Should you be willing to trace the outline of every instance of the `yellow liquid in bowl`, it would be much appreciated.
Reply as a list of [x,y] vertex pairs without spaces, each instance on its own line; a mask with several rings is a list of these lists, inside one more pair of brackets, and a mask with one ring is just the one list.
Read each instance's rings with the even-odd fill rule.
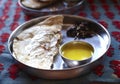
[[63,46],[65,47],[62,48],[62,52],[61,52],[64,57],[71,60],[84,60],[90,58],[93,54],[94,51],[92,46],[89,45],[85,43],[81,43],[77,42],[78,43],[71,43]]

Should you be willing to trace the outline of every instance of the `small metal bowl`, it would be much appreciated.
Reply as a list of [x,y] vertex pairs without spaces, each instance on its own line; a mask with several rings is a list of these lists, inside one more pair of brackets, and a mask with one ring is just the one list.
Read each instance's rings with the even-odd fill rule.
[[61,55],[63,59],[69,67],[76,67],[90,62],[90,60],[91,60],[94,53],[94,49],[91,44],[88,43],[83,41],[69,41],[71,42],[64,43],[59,49],[60,55]]
[[64,0],[60,2],[61,1],[57,0],[61,3],[57,3],[57,2],[53,5],[48,6],[40,9],[35,9],[27,7],[22,4],[22,0],[18,0],[18,3],[22,9],[25,14],[28,15],[32,17],[36,17],[45,15],[54,14],[73,14],[77,13],[80,8],[82,4],[85,0]]

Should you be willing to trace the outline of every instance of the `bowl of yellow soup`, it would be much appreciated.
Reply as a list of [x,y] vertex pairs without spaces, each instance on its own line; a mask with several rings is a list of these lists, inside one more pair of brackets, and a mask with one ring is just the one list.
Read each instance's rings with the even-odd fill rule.
[[71,41],[66,43],[61,46],[59,51],[63,59],[69,67],[74,67],[79,66],[83,64],[85,64],[89,62],[90,62],[90,59],[91,61],[93,54],[94,56],[94,49],[91,44],[88,43],[83,41]]

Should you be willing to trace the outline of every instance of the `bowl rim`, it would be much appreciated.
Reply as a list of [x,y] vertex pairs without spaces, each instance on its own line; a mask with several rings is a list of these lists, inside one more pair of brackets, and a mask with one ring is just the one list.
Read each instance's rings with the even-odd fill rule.
[[68,10],[74,7],[76,7],[82,4],[85,0],[81,0],[80,2],[75,5],[74,6],[63,9],[56,10],[52,11],[39,11],[42,9],[35,9],[24,6],[21,2],[23,0],[18,0],[18,4],[21,5],[19,6],[26,10],[32,11],[35,12],[52,12],[50,13],[55,12],[66,10]]
[[107,34],[109,39],[109,42],[107,48],[101,56],[95,60],[91,62],[91,61],[85,64],[78,66],[70,68],[58,69],[41,69],[33,67],[21,62],[22,61],[17,60],[13,53],[12,52],[11,48],[12,42],[11,43],[12,38],[16,38],[14,37],[13,36],[16,31],[19,31],[17,30],[21,28],[26,24],[31,22],[31,21],[35,22],[34,21],[41,19],[47,18],[51,16],[55,16],[53,15],[47,15],[40,17],[35,18],[25,22],[17,27],[10,35],[8,39],[8,43],[7,41],[8,47],[7,45],[8,49],[8,50],[13,58],[17,61],[26,66],[31,68],[45,71],[62,71],[71,70],[84,67],[89,65],[90,64],[94,63],[95,62],[103,56],[110,46],[111,42],[111,37],[108,31],[103,25],[96,21],[92,19],[80,16],[76,15],[64,14],[60,14],[58,15],[63,15],[65,17],[66,16],[67,17],[71,17],[75,18],[84,19],[84,20],[92,22],[98,25],[102,28],[103,28],[103,31],[104,29]]

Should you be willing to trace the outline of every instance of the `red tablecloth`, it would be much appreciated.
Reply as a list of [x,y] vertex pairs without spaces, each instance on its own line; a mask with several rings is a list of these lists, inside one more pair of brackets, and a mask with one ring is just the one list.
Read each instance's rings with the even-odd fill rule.
[[73,84],[71,83],[77,84],[75,83],[80,84],[80,82],[89,81],[97,81],[116,82],[120,82],[120,1],[118,0],[87,0],[83,3],[82,7],[78,11],[77,15],[93,19],[97,21],[107,28],[111,36],[111,45],[109,49],[105,55],[104,58],[105,59],[102,64],[99,64],[91,73],[84,76],[66,80],[47,80],[39,78],[34,77],[27,74],[23,72],[18,69],[17,65],[11,56],[7,48],[7,40],[12,31],[19,25],[28,20],[29,20],[29,16],[26,16],[21,9],[17,2],[19,0],[0,0],[0,84],[32,84],[36,83],[45,84],[62,84],[60,83],[67,84],[65,83]]

